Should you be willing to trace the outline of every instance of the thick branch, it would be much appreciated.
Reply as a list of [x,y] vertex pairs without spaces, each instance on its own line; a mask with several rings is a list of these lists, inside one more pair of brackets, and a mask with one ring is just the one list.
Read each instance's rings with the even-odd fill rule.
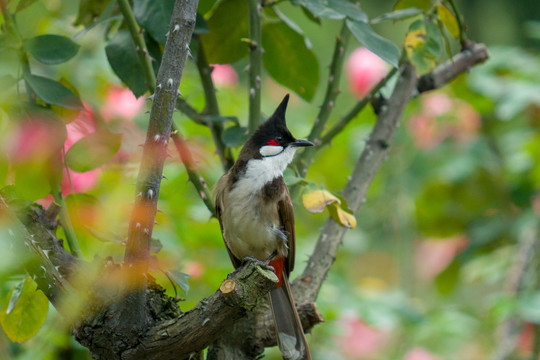
[[[385,158],[398,121],[404,109],[414,92],[416,85],[416,74],[411,64],[405,63],[400,70],[400,77],[392,94],[378,119],[353,172],[352,176],[345,189],[343,195],[347,199],[350,209],[356,212],[366,194],[370,184]],[[315,300],[322,284],[330,268],[334,261],[338,246],[340,245],[347,228],[341,226],[331,219],[329,219],[322,231],[312,256],[301,276],[295,280],[293,292],[296,300],[300,302]]]
[[121,308],[120,323],[131,330],[142,329],[148,320],[145,309],[146,303],[144,296],[145,280],[144,276],[148,267],[151,237],[157,208],[157,202],[164,164],[167,154],[167,147],[171,133],[172,117],[178,95],[178,90],[184,66],[189,50],[189,43],[194,29],[198,0],[177,0],[175,3],[164,53],[157,79],[156,90],[154,94],[146,140],[143,149],[143,154],[136,189],[137,194],[128,230],[128,238],[125,256],[126,265],[132,270],[133,278],[130,285],[139,290],[135,292],[133,296],[128,296]]
[[277,279],[272,271],[262,269],[251,263],[229,275],[228,279],[223,282],[218,291],[208,298],[203,300],[193,309],[175,319],[164,321],[149,329],[142,338],[138,347],[123,354],[122,359],[158,359],[162,360],[187,358],[192,354],[204,349],[221,334],[229,329],[234,323],[256,307],[259,300],[274,286]]

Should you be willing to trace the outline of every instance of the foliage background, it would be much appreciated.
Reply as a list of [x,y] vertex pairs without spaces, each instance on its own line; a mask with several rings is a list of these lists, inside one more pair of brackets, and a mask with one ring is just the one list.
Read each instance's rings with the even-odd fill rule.
[[[491,60],[437,92],[414,100],[407,109],[387,160],[371,187],[366,202],[357,215],[358,227],[348,232],[329,277],[321,291],[317,304],[327,323],[316,327],[308,339],[315,359],[491,359],[500,343],[497,335],[510,318],[519,320],[515,330],[517,349],[511,358],[538,359],[540,312],[537,257],[533,257],[524,273],[513,276],[528,236],[538,238],[540,159],[540,4],[534,1],[484,0],[457,2],[469,27],[470,38],[489,45]],[[104,53],[104,26],[98,26],[76,40],[81,47],[76,57],[63,65],[47,66],[32,63],[33,71],[72,83],[95,119],[102,117],[124,135],[120,151],[111,163],[99,169],[85,194],[66,198],[85,259],[123,256],[123,247],[117,243],[98,239],[121,239],[126,232],[140,153],[138,145],[143,142],[149,103],[121,100],[125,94]],[[190,182],[176,153],[171,151],[160,193],[159,210],[154,236],[164,245],[158,256],[162,267],[191,274],[189,292],[180,292],[184,311],[215,290],[232,269],[222,241],[218,223],[210,215]],[[298,24],[310,41],[319,62],[320,83],[311,103],[294,96],[287,114],[292,133],[301,138],[308,133],[322,100],[334,39],[339,30],[339,22],[323,19],[320,26],[308,20],[298,8],[284,2],[277,7]],[[334,192],[341,191],[376,117],[368,108],[331,145],[321,151],[306,180]],[[0,358],[27,359],[87,359],[87,351],[71,340],[60,318],[50,306],[47,320],[37,335],[23,344],[12,344],[0,330]],[[17,22],[24,38],[52,32],[71,37],[83,28],[73,25],[78,13],[78,2],[39,1],[18,13]],[[212,185],[223,174],[206,129],[177,112],[174,122],[188,139],[199,168]],[[218,97],[222,114],[237,116],[244,125],[248,110],[244,59],[233,64],[239,81],[219,86]],[[310,215],[297,200],[297,268],[301,268],[327,215]],[[7,153],[29,139],[17,139],[17,128],[7,121],[16,101],[11,93],[0,97],[0,142]],[[0,239],[0,249],[6,258],[0,265],[0,299],[7,299],[9,290],[20,281],[20,263],[9,254],[7,243]],[[199,110],[205,105],[195,64],[188,62],[181,84],[181,92]],[[266,76],[263,81],[263,113],[269,115],[286,91]],[[382,35],[401,45],[408,23],[385,22],[373,27]],[[330,122],[334,121],[357,101],[348,89],[347,73],[343,73],[342,91]],[[391,10],[394,1],[363,1],[362,8],[371,18]],[[37,192],[43,179],[40,173],[28,173],[29,188]],[[13,72],[15,59],[2,58],[0,73]],[[172,286],[160,271],[152,274],[174,295]],[[2,162],[2,185],[10,184],[6,161]],[[200,8],[210,8],[211,1],[201,1]],[[277,351],[270,349],[267,356],[278,358]],[[518,278],[519,292],[510,291]],[[132,113],[121,112],[126,108],[134,108]],[[346,49],[349,54],[357,44]]]

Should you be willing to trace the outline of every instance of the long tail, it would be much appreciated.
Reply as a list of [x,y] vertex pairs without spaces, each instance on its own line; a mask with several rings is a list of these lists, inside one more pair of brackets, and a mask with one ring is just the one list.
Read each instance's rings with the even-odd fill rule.
[[299,317],[292,296],[288,279],[285,273],[283,273],[283,283],[280,287],[272,289],[269,294],[269,297],[277,333],[278,344],[284,360],[311,360],[310,353]]

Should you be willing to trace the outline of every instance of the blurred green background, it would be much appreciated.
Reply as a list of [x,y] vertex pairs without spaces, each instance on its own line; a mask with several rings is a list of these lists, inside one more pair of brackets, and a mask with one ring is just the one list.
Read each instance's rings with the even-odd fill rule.
[[[314,359],[402,359],[411,360],[464,359],[495,359],[502,339],[512,338],[516,348],[507,359],[537,359],[540,345],[540,304],[537,232],[540,209],[540,2],[531,0],[465,0],[457,2],[472,40],[485,43],[491,52],[489,61],[441,89],[414,99],[406,110],[385,163],[377,175],[357,216],[358,226],[348,232],[333,267],[319,295],[317,305],[327,322],[316,327],[308,338]],[[81,47],[77,56],[65,64],[47,67],[32,63],[33,71],[69,80],[96,117],[107,117],[124,135],[121,150],[124,157],[100,169],[95,183],[86,190],[88,201],[67,201],[86,260],[111,256],[121,262],[123,246],[105,239],[122,239],[126,233],[135,181],[147,117],[148,102],[133,116],[120,113],[104,114],[122,85],[111,70],[104,52],[104,24],[89,31],[76,41]],[[173,147],[160,193],[158,222],[153,235],[164,245],[158,256],[162,268],[191,274],[188,293],[179,291],[184,312],[215,291],[232,268],[222,241],[218,222],[212,218],[193,187]],[[309,39],[318,58],[321,79],[312,103],[293,96],[287,115],[289,127],[295,136],[303,139],[308,133],[323,98],[333,44],[341,23],[323,18],[321,26],[307,19],[298,8],[286,2],[276,6],[297,23]],[[363,111],[332,144],[321,151],[307,175],[307,181],[338,194],[344,186],[376,118],[370,108]],[[0,359],[88,359],[87,351],[75,342],[51,305],[47,320],[37,335],[23,344],[12,344],[0,330]],[[18,13],[17,22],[24,37],[48,33],[75,36],[83,27],[73,25],[78,13],[78,2],[51,0],[36,3]],[[174,119],[193,151],[200,171],[212,186],[223,173],[207,130],[177,112]],[[328,214],[308,214],[298,197],[295,204],[297,223],[297,274],[302,270]],[[247,114],[246,60],[232,64],[239,78],[238,83],[219,85],[218,98],[222,115],[236,115],[245,126]],[[0,297],[3,306],[9,290],[20,280],[20,264],[8,254],[7,243],[0,239],[0,249],[7,256],[0,266]],[[198,109],[204,108],[204,97],[195,65],[188,61],[181,84],[182,95]],[[8,121],[17,99],[11,92],[0,99],[1,141],[9,145],[14,130]],[[263,83],[263,113],[269,115],[287,91],[265,76]],[[401,47],[409,22],[375,24],[375,30]],[[340,94],[330,124],[338,120],[357,100],[348,90],[348,77],[344,71]],[[361,6],[371,18],[391,10],[395,2],[363,0]],[[0,59],[0,75],[16,71],[16,59]],[[173,286],[159,270],[152,274],[174,296]],[[278,359],[280,354],[274,349],[267,349],[267,358]],[[359,46],[354,41],[347,54]],[[30,181],[41,182],[38,174]],[[3,175],[4,186],[11,180]]]

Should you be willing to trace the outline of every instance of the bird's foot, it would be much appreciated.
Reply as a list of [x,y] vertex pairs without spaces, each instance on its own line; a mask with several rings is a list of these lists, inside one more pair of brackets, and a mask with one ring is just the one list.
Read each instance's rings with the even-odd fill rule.
[[277,255],[277,252],[273,252],[268,258],[264,260],[260,260],[252,256],[245,257],[242,261],[244,265],[248,263],[248,262],[252,262],[257,266],[259,266],[267,270],[275,271],[274,267],[270,265],[269,264],[272,259]]

